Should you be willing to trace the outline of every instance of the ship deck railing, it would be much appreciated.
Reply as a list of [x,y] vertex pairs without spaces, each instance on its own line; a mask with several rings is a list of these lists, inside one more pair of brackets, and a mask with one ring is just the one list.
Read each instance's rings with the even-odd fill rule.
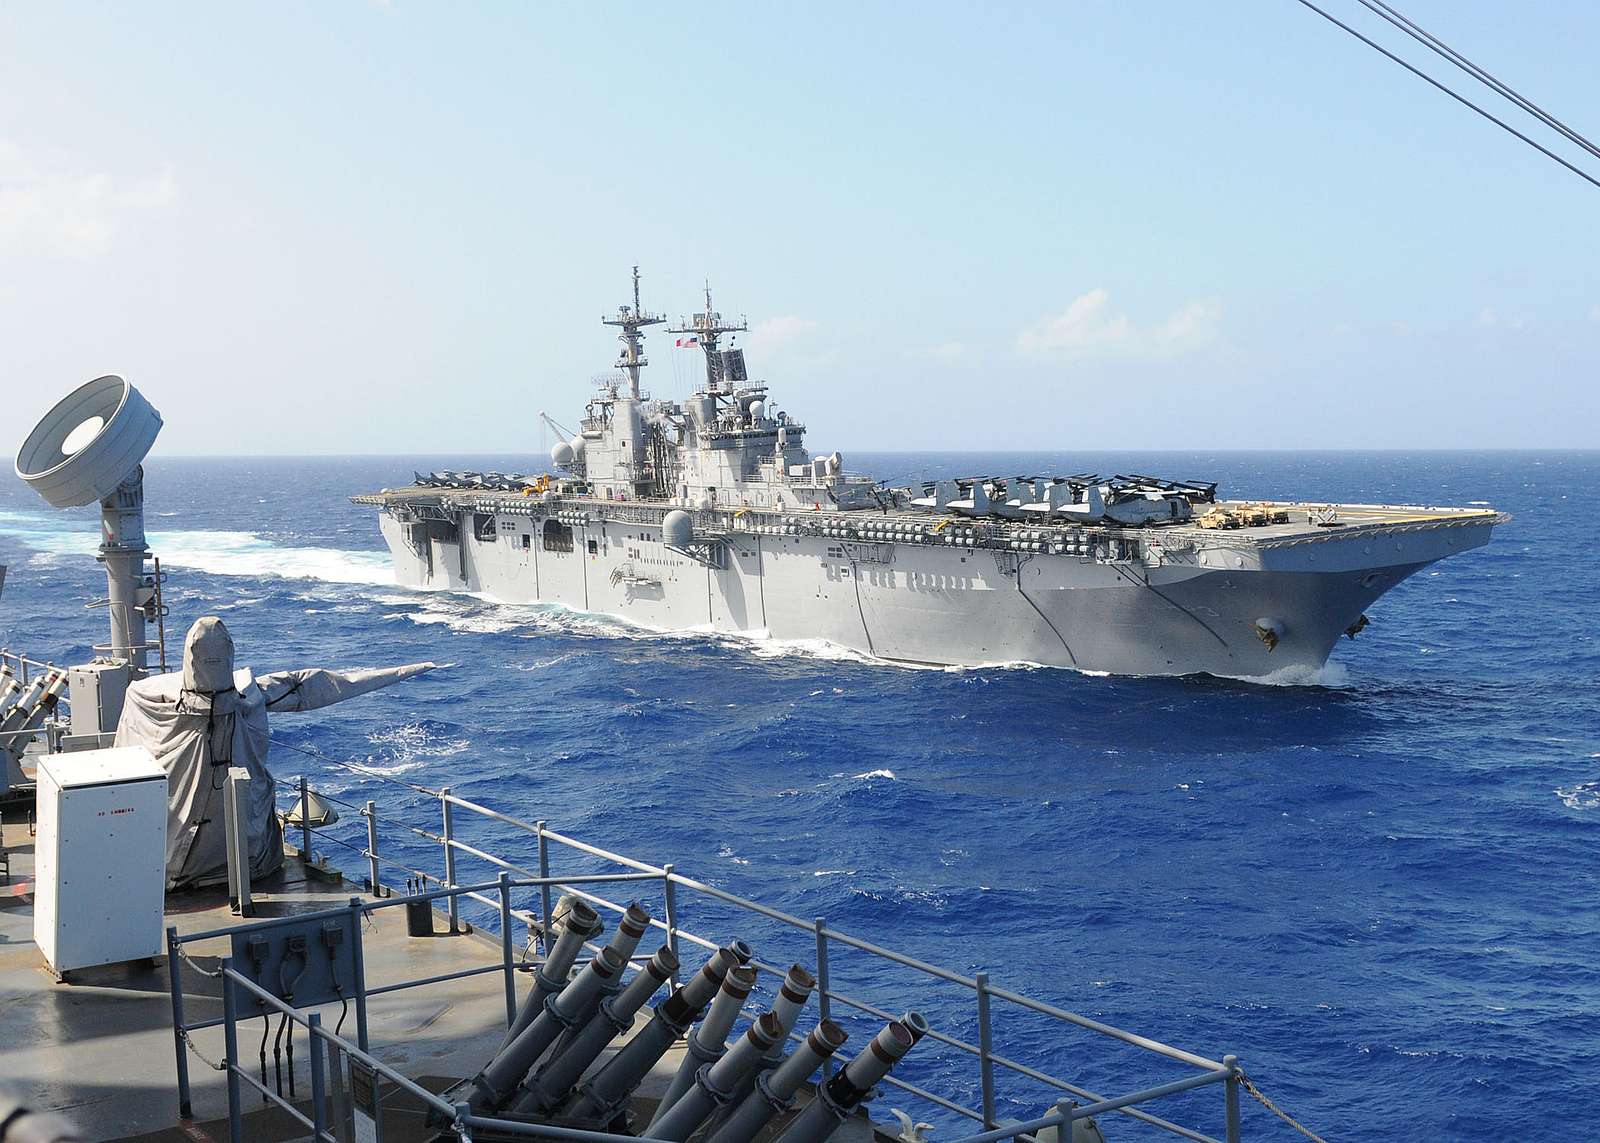
[[[1003,1139],[1029,1140],[1044,1128],[1115,1112],[1156,1131],[1201,1143],[1237,1143],[1241,1135],[1239,1097],[1244,1075],[1235,1054],[1210,1058],[1005,988],[984,971],[958,972],[837,928],[825,917],[803,918],[686,875],[674,863],[654,864],[597,846],[552,828],[547,819],[528,820],[442,789],[431,789],[276,740],[388,787],[394,798],[357,801],[316,786],[306,777],[280,791],[303,806],[311,793],[350,812],[335,825],[298,822],[287,826],[288,842],[298,841],[302,858],[358,862],[368,892],[387,905],[400,878],[441,901],[450,931],[468,931],[473,923],[499,931],[510,955],[507,925],[527,925],[523,961],[552,940],[548,925],[556,894],[571,893],[604,913],[619,914],[636,898],[653,914],[651,923],[691,969],[692,949],[714,950],[735,936],[762,948],[759,936],[743,927],[759,919],[780,933],[769,944],[786,950],[783,957],[760,957],[751,964],[774,989],[791,959],[814,964],[816,1017],[894,1020],[933,984],[955,987],[970,995],[965,1017],[935,1021],[926,1038],[883,1084],[977,1130],[946,1143],[989,1143]],[[1127,1088],[1130,1075],[1151,1081],[1124,1095],[1108,1096],[1077,1080],[1026,1064],[996,1039],[996,1010],[1036,1020],[1031,1029],[1050,1038],[1073,1029],[1139,1053],[1136,1066],[1102,1066],[1100,1087]],[[1213,1084],[1222,1088],[1214,1105],[1185,1101],[1183,1112],[1221,1121],[1221,1136],[1165,1118],[1143,1105]],[[845,949],[868,957],[865,975],[880,979],[890,969],[901,972],[872,998],[842,988],[838,963]],[[476,882],[462,875],[469,863],[487,867],[537,901],[537,908],[502,907],[500,881]],[[626,873],[632,898],[606,897],[595,878]],[[1011,1110],[1041,1109],[1039,1116],[1023,1120],[1001,1114],[1002,1099]],[[754,992],[743,1017],[752,1021],[765,1010]],[[803,1018],[790,1039],[798,1039],[810,1028]],[[1168,1065],[1178,1065],[1175,1078],[1156,1073]],[[600,1139],[593,1133],[576,1133],[571,1139]],[[945,1051],[929,1060],[933,1044]]]
[[[30,742],[35,739],[43,741],[45,752],[54,753],[59,749],[61,739],[70,731],[70,698],[68,693],[63,692],[43,725],[32,729],[22,729],[0,732],[0,749],[9,746],[21,737]],[[24,653],[0,647],[0,663],[11,668],[24,689],[31,683],[34,675],[41,672],[65,672],[64,668],[52,662],[36,659]]]

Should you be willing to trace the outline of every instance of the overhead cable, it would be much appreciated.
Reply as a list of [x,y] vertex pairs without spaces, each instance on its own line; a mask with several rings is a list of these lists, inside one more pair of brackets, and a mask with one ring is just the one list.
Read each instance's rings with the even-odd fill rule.
[[1600,158],[1600,148],[1546,111],[1409,19],[1384,0],[1359,0],[1362,4],[1441,56],[1541,121],[1595,157]]
[[1296,1],[1389,59],[1533,148],[1594,186],[1600,189],[1600,180],[1534,140],[1483,108],[1335,17],[1309,0]]

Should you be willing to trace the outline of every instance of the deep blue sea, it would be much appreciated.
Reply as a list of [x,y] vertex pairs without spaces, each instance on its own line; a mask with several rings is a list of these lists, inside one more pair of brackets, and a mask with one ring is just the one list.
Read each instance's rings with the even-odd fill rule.
[[[1600,452],[1466,454],[854,455],[849,465],[898,481],[914,473],[1093,469],[1221,480],[1225,495],[1379,502],[1491,503],[1515,515],[1488,547],[1444,562],[1403,584],[1372,608],[1373,625],[1305,686],[1087,676],[1057,669],[909,670],[809,646],[777,646],[703,634],[643,635],[605,617],[394,588],[371,512],[346,503],[347,493],[409,482],[413,468],[536,468],[530,457],[153,459],[146,465],[151,542],[168,569],[173,648],[198,614],[224,616],[245,663],[259,670],[431,660],[455,665],[400,688],[273,724],[284,740],[471,798],[680,871],[964,971],[988,969],[994,982],[1210,1056],[1235,1051],[1262,1089],[1329,1138],[1566,1140],[1600,1137],[1600,562],[1590,550]],[[69,663],[104,638],[104,613],[81,607],[103,591],[92,512],[52,513],[10,477],[0,481],[0,561],[11,566],[0,608],[0,643]],[[1186,1075],[1184,1069],[996,1010],[1000,1050],[1105,1091]],[[407,812],[403,790],[277,749],[275,771]],[[976,1070],[925,1041],[907,1074],[973,1101]],[[970,1002],[948,987],[884,1003],[917,1002],[943,1030],[971,1036]],[[1220,1092],[1153,1107],[1220,1134]],[[1004,1081],[1003,1111],[1023,1117],[1046,1110],[1039,1088]],[[841,954],[835,987],[892,983]],[[1248,1138],[1294,1137],[1247,1099]],[[1156,1137],[1118,1118],[1105,1125],[1111,1139]],[[803,943],[757,950],[783,962],[808,955]],[[416,840],[409,859],[436,870],[437,851]]]

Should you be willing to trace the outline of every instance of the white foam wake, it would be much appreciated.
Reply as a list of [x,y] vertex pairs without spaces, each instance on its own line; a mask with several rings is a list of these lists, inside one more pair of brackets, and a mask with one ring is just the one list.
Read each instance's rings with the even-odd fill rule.
[[[149,532],[149,545],[164,565],[230,576],[270,576],[351,584],[392,585],[395,579],[387,553],[314,547],[281,546],[254,533],[239,531],[181,530]],[[79,519],[0,510],[0,531],[28,548],[48,556],[93,556],[100,542],[97,529],[82,527]]]
[[1321,687],[1335,689],[1343,689],[1350,686],[1350,672],[1345,664],[1331,660],[1316,668],[1305,665],[1289,665],[1264,676],[1243,677],[1241,681],[1266,686],[1305,687]]

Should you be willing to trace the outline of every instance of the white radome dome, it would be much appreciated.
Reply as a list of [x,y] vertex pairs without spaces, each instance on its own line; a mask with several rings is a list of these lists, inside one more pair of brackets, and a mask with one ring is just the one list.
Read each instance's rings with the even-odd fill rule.
[[670,547],[684,547],[693,540],[693,522],[688,513],[682,510],[673,510],[665,516],[662,526],[663,543]]

